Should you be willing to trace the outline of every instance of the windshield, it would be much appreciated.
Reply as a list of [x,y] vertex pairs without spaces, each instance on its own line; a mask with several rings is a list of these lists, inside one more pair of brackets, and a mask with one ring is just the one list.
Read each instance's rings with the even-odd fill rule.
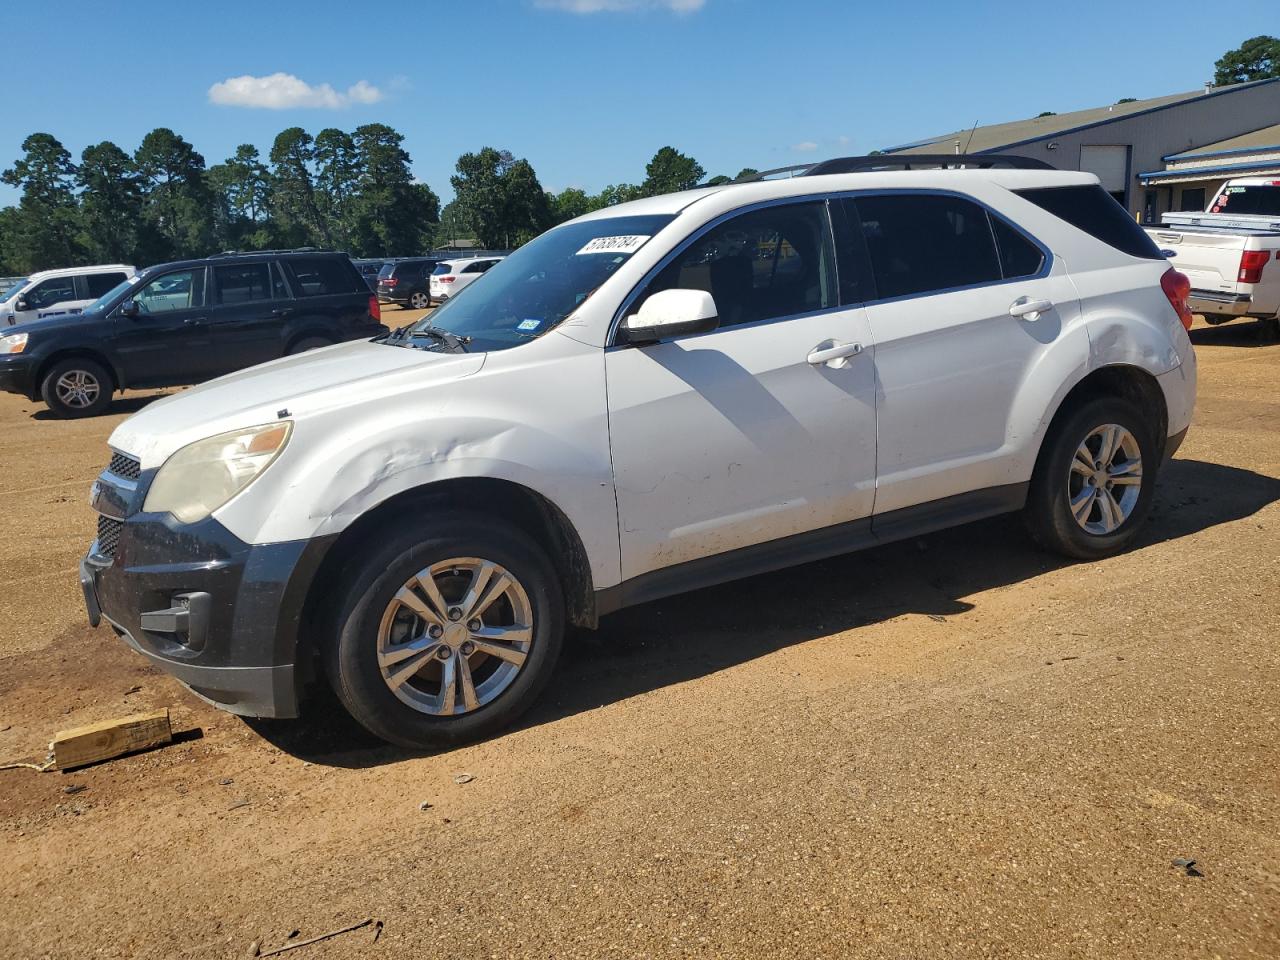
[[470,350],[483,351],[506,349],[546,333],[558,325],[629,259],[648,239],[675,218],[671,215],[612,217],[565,225],[546,232],[499,262],[432,313],[408,329],[409,337],[431,326],[468,340]]
[[1215,200],[1209,212],[1251,216],[1280,216],[1280,182],[1269,184],[1226,186]]
[[28,277],[18,279],[5,289],[4,293],[0,294],[0,302],[5,302],[17,294],[28,282]]
[[114,300],[135,285],[140,278],[139,274],[125,280],[113,287],[92,303],[85,307],[83,312],[91,312],[106,308]]

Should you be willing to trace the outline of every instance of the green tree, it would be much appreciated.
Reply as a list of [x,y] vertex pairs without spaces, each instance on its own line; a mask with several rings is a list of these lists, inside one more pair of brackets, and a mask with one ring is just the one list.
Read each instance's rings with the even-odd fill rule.
[[518,160],[508,151],[485,147],[476,153],[463,154],[457,161],[457,173],[450,178],[462,217],[472,225],[481,244],[489,248],[517,246],[551,226],[554,215],[546,194],[527,160]]
[[642,196],[652,196],[694,188],[703,178],[706,172],[697,161],[669,146],[664,146],[658,150],[646,167],[646,177],[641,186]]
[[747,167],[739,171],[735,179],[741,179],[748,176],[753,176],[759,173],[758,169]]
[[548,196],[555,224],[562,223],[598,209],[603,206],[598,197],[591,196],[581,189],[574,187],[569,187],[557,194]]
[[270,221],[271,179],[269,170],[261,161],[258,150],[251,144],[238,145],[234,155],[223,163],[211,167],[208,172],[209,185],[219,198],[217,231],[220,246],[226,249],[262,249],[274,245],[274,228]]
[[637,199],[645,196],[641,187],[631,184],[622,183],[605,187],[596,199],[598,209]]
[[290,127],[278,134],[269,153],[271,168],[271,212],[277,234],[285,246],[327,245],[331,243],[326,224],[320,213],[314,182],[314,166],[315,154],[313,138],[301,127]]
[[143,219],[152,225],[166,245],[165,255],[175,258],[207,255],[214,244],[214,198],[207,184],[204,158],[183,138],[168,128],[158,128],[145,135],[133,158],[145,191]]
[[76,183],[80,190],[80,220],[83,242],[89,259],[96,262],[137,262],[141,251],[140,236],[144,200],[142,179],[131,156],[110,140],[84,148],[76,174]]
[[466,211],[455,199],[447,204],[441,212],[438,224],[434,233],[433,245],[437,247],[444,246],[458,240],[470,240],[476,238],[477,232]]
[[363,165],[353,136],[335,128],[326,128],[315,137],[314,147],[316,204],[320,217],[327,222],[327,231],[333,242],[341,249],[352,250],[356,231],[354,208]]
[[1216,61],[1214,83],[1220,86],[1276,77],[1280,77],[1280,39],[1266,34],[1243,41],[1240,47],[1229,51]]
[[411,157],[403,148],[403,136],[385,124],[374,123],[359,127],[353,132],[354,159],[353,163],[358,191],[351,199],[353,222],[352,251],[363,256],[390,255],[420,250],[429,243],[432,229],[439,219],[439,199],[427,185],[414,182],[410,166]]
[[79,242],[79,209],[73,188],[76,170],[69,153],[57,139],[47,133],[34,133],[22,142],[23,156],[0,175],[0,181],[20,189],[21,195],[14,214],[8,216],[4,240],[4,258],[11,268],[26,272],[84,262],[84,254]]
[[727,184],[732,182],[732,178],[724,174],[711,177],[705,183],[706,186],[717,186]]

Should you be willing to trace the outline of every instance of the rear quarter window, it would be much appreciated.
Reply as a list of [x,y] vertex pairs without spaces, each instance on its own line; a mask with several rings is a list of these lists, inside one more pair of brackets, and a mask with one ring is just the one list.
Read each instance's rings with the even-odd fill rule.
[[1099,184],[1074,186],[1039,188],[1016,191],[1017,195],[1029,201],[1111,247],[1134,257],[1155,260],[1164,259],[1155,243],[1138,224]]
[[352,264],[336,258],[298,257],[282,261],[290,277],[292,286],[297,297],[307,297],[360,292],[368,293],[367,286]]

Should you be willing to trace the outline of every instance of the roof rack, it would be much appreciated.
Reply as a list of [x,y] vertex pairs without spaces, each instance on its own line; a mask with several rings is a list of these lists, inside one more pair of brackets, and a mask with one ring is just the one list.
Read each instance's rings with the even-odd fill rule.
[[304,246],[295,248],[263,249],[236,251],[225,251],[211,255],[209,259],[228,257],[249,256],[275,254],[302,253],[331,253],[339,252],[329,248],[320,248],[312,246]]
[[738,179],[734,183],[756,182],[778,174],[790,173],[794,176],[812,176],[901,169],[906,170],[948,168],[965,168],[988,169],[999,167],[1014,169],[1049,170],[1056,169],[1044,161],[1030,157],[1008,154],[882,154],[876,155],[835,158],[810,164],[793,165],[764,171]]

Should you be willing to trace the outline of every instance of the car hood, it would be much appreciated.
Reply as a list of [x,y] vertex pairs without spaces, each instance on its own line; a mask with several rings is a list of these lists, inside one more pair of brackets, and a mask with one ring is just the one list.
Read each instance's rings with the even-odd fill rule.
[[366,341],[355,341],[287,357],[222,377],[151,403],[119,426],[109,438],[110,447],[138,458],[144,470],[159,466],[172,452],[194,441],[226,431],[286,419],[300,420],[335,407],[375,404],[390,397],[472,375],[483,366],[486,354],[445,354]]

